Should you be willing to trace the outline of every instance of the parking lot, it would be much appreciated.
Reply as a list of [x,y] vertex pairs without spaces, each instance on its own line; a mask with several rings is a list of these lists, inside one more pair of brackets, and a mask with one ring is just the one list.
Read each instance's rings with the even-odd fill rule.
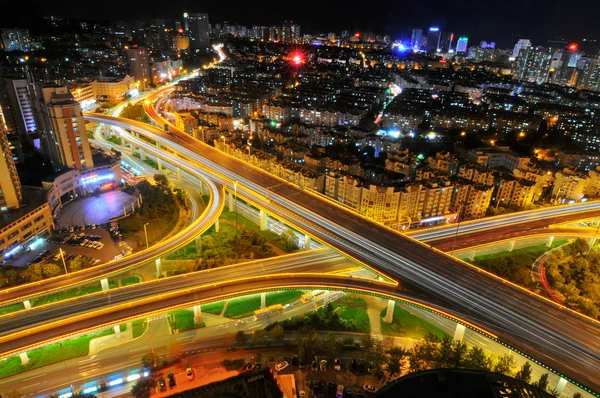
[[[38,243],[34,250],[22,251],[19,256],[7,260],[6,265],[10,266],[25,267],[36,258],[39,253],[48,250],[50,254],[46,259],[46,261],[54,262],[54,257],[59,254],[59,249],[62,248],[67,264],[70,259],[71,255],[78,256],[78,255],[90,258],[90,262],[96,260],[100,260],[95,263],[103,263],[112,260],[117,256],[122,254],[122,251],[118,245],[111,237],[106,228],[97,228],[63,233],[56,233],[49,237],[43,242]],[[81,245],[86,239],[101,243],[102,247],[99,250],[89,246]],[[95,236],[95,239],[85,238],[86,234],[90,236]],[[57,260],[62,267],[60,256]],[[73,237],[83,234],[80,238],[75,237]],[[72,234],[73,238],[67,240]],[[57,243],[64,241],[64,243]]]

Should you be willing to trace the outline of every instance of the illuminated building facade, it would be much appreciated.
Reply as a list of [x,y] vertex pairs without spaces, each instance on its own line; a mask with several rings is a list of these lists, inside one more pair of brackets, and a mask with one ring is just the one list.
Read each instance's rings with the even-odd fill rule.
[[184,13],[184,23],[185,29],[191,36],[190,47],[195,49],[210,46],[210,26],[208,14],[196,13]]
[[426,50],[429,53],[433,53],[437,52],[440,48],[441,30],[437,27],[430,27],[428,33],[427,37]]

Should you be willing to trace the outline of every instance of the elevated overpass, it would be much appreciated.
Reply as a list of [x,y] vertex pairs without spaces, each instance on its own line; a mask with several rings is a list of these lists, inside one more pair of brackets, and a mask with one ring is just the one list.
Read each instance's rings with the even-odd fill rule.
[[[159,129],[129,123],[129,128],[175,151],[182,157],[194,160],[213,171],[214,178],[222,181],[231,189],[235,188],[227,181],[238,181],[238,193],[280,217],[302,227],[306,232],[392,277],[441,300],[456,314],[486,328],[517,347],[572,378],[579,380],[596,390],[600,390],[600,358],[599,323],[510,283],[453,258],[374,222],[309,192],[295,186],[198,141],[169,125],[169,134]],[[160,123],[164,122],[150,105],[145,108],[152,118]],[[105,116],[91,116],[97,121],[116,122]]]

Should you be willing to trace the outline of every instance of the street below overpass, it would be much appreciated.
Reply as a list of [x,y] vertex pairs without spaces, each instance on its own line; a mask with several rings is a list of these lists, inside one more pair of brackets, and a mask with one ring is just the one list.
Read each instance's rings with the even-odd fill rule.
[[275,215],[298,225],[315,237],[399,280],[444,302],[456,314],[497,333],[505,341],[572,378],[596,390],[600,390],[600,348],[598,323],[558,306],[551,302],[439,252],[377,224],[334,204],[202,143],[170,126],[170,134],[135,122],[127,122],[125,126],[122,120],[113,120],[109,117],[93,115],[93,119],[110,123],[116,122],[168,147],[183,157],[196,161],[212,172],[214,177],[232,188],[232,181],[238,181],[238,193],[271,211]]

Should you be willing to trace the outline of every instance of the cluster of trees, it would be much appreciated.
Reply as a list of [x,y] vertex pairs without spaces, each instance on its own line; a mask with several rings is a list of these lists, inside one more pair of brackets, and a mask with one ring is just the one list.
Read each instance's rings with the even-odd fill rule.
[[598,318],[600,314],[600,252],[590,249],[586,241],[582,239],[578,239],[571,243],[553,251],[549,256],[545,264],[547,278],[555,293],[562,301],[573,307],[577,308],[583,313],[592,317]]
[[351,319],[347,320],[340,317],[334,310],[333,306],[329,303],[324,306],[319,308],[315,311],[311,311],[285,320],[281,322],[278,321],[266,327],[268,331],[276,326],[280,326],[285,330],[293,330],[310,329],[336,331],[356,331],[357,329],[356,323]]
[[267,243],[266,239],[254,231],[239,227],[237,231],[229,229],[224,229],[220,232],[209,235],[203,236],[201,240],[202,243],[199,255],[201,259],[200,268],[202,269],[215,267],[234,263],[244,259],[259,259],[271,257],[275,254]]
[[538,256],[539,255],[525,252],[503,257],[484,260],[477,260],[476,265],[489,271],[501,277],[530,288],[534,288],[530,268],[530,267]]
[[[3,280],[2,287],[14,286],[21,283],[34,282],[64,274],[64,266],[61,259],[57,261],[48,261],[31,264],[26,268],[16,268],[4,270],[0,275],[0,279]],[[85,268],[89,263],[89,261],[82,257],[76,257],[65,262],[70,273]]]
[[134,120],[143,122],[148,123],[150,122],[149,118],[145,112],[143,108],[143,102],[139,102],[135,104],[130,104],[125,107],[122,111],[120,115],[122,117]]

